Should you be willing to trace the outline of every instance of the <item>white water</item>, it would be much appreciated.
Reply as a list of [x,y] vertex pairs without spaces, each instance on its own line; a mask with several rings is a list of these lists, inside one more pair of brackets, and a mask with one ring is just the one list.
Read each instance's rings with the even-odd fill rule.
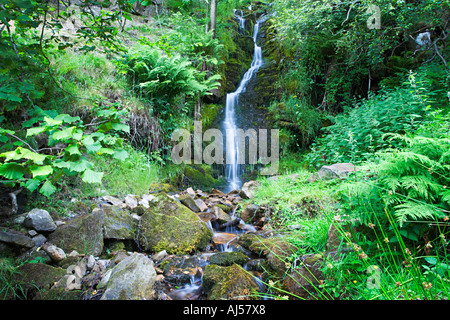
[[[226,150],[226,166],[225,177],[228,183],[227,192],[241,187],[241,180],[239,176],[239,165],[238,160],[240,151],[245,152],[245,150],[239,150],[239,145],[237,139],[237,130],[235,110],[239,103],[239,97],[241,93],[245,92],[249,82],[263,64],[262,52],[261,47],[257,45],[257,39],[259,32],[260,24],[264,19],[259,19],[254,26],[253,36],[254,46],[254,51],[252,63],[250,67],[244,75],[238,87],[235,92],[228,93],[226,97],[225,114],[224,127],[226,131],[226,137],[227,141]],[[240,28],[245,27],[245,19],[241,16],[237,15],[235,10],[235,14],[239,21]]]

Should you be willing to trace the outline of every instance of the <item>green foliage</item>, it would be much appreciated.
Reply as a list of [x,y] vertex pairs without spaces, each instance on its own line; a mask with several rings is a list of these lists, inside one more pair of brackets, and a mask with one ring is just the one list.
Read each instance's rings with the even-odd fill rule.
[[295,95],[284,99],[281,101],[272,103],[269,108],[269,115],[273,120],[277,127],[286,129],[293,136],[288,138],[290,140],[290,144],[298,147],[305,148],[309,146],[318,133],[321,126],[321,121],[319,112],[318,112],[304,101],[304,99],[300,99]]
[[65,114],[60,114],[53,117],[44,114],[40,116],[44,119],[38,119],[39,125],[27,129],[26,138],[39,136],[39,140],[45,140],[43,147],[36,149],[16,135],[14,131],[2,129],[0,127],[0,140],[6,142],[5,149],[12,144],[11,140],[17,140],[13,145],[20,145],[13,150],[1,153],[0,157],[5,159],[0,168],[0,175],[4,178],[0,182],[9,185],[19,184],[32,192],[39,188],[39,193],[49,197],[58,190],[54,184],[64,175],[72,176],[79,174],[85,183],[100,183],[104,173],[92,171],[93,164],[84,155],[93,153],[107,155],[120,160],[126,159],[128,154],[123,148],[123,141],[116,133],[129,132],[129,127],[120,121],[125,111],[118,111],[113,107],[100,109],[96,113],[93,122],[84,125],[79,117],[75,117]]
[[402,134],[414,132],[426,117],[430,104],[429,97],[436,91],[427,91],[426,86],[423,82],[418,83],[411,75],[410,81],[395,89],[383,89],[380,94],[356,104],[354,108],[347,114],[341,114],[335,117],[333,126],[323,128],[325,135],[315,141],[312,147],[312,151],[307,157],[311,164],[318,166],[324,163],[343,162],[360,162],[374,157],[375,152],[394,146],[401,146],[398,142],[385,139],[387,133],[398,133]]

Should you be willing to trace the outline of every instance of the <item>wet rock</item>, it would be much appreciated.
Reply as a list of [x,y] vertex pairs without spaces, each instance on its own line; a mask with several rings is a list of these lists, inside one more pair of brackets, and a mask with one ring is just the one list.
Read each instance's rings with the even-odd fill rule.
[[133,209],[138,206],[138,201],[134,195],[127,195],[124,200],[124,201],[128,208]]
[[237,238],[236,234],[223,232],[215,232],[212,239],[213,244],[217,247],[221,246],[219,245],[224,245]]
[[214,206],[212,209],[212,211],[215,216],[215,221],[216,221],[221,224],[223,224],[231,221],[232,220],[229,214],[228,214],[218,206]]
[[143,254],[138,253],[134,253],[115,266],[112,270],[106,285],[106,289],[100,300],[139,300],[148,299],[153,294],[153,287],[155,282],[156,272],[153,265],[153,261]]
[[242,253],[240,252],[220,252],[211,256],[209,260],[211,264],[215,264],[221,266],[230,266],[234,264],[237,264],[242,266],[250,259]]
[[144,250],[150,250],[156,252],[165,250],[169,253],[186,253],[203,249],[208,245],[213,234],[204,221],[201,220],[195,213],[185,206],[170,198],[164,194],[160,194],[141,218],[141,224],[138,237],[139,243]]
[[49,236],[48,241],[67,252],[74,250],[84,254],[91,254],[98,257],[102,251],[104,243],[103,240],[103,210],[97,208],[90,214],[77,217],[68,221],[63,225],[59,227]]
[[241,219],[246,222],[249,223],[252,221],[256,221],[256,213],[259,207],[260,206],[253,204],[249,204],[251,205],[247,205],[243,211],[240,214]]
[[209,300],[249,300],[256,299],[254,293],[258,291],[259,287],[252,275],[248,273],[241,267],[235,264],[227,267],[223,267],[211,264],[211,265],[206,266],[203,276],[203,289],[206,293]]
[[54,231],[57,227],[49,213],[45,210],[36,208],[28,212],[26,216],[23,223],[25,227],[35,230],[39,232],[50,232]]
[[3,242],[7,244],[14,245],[27,248],[33,248],[35,244],[33,240],[29,237],[19,232],[12,230],[7,230],[5,231],[0,231],[0,242]]
[[200,199],[194,199],[195,203],[199,209],[200,212],[204,212],[208,210],[208,207],[204,201]]

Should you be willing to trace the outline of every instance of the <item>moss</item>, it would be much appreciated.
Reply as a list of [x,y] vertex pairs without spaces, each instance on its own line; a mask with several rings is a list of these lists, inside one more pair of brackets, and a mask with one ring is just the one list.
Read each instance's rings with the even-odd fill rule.
[[222,266],[230,266],[234,264],[243,265],[247,262],[249,258],[242,253],[240,252],[220,252],[215,254],[210,257],[210,263]]
[[206,171],[204,167],[198,166],[186,166],[184,172],[185,180],[189,181],[189,184],[202,189],[212,188],[214,186],[219,182],[212,177],[212,176],[208,167]]
[[150,206],[142,216],[141,220],[141,224],[138,237],[141,247],[145,250],[156,252],[165,250],[169,253],[179,254],[182,253],[189,253],[199,249],[204,249],[209,243],[212,237],[212,232],[202,220],[193,212],[188,208],[163,194],[157,196],[156,201],[152,202]]
[[258,290],[258,286],[252,275],[248,273],[241,267],[235,264],[227,267],[223,267],[216,265],[207,265],[203,277],[203,288],[208,295],[208,300],[249,300],[258,298],[253,294]]

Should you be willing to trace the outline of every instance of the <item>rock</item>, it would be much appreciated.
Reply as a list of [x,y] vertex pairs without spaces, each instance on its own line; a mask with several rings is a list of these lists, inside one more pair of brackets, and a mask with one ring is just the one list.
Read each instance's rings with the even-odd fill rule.
[[208,245],[213,234],[204,221],[201,220],[195,213],[185,206],[172,199],[165,194],[161,194],[157,198],[141,217],[141,222],[140,231],[138,237],[139,243],[144,250],[150,250],[156,252],[165,250],[169,253],[187,253],[196,250],[202,250]]
[[200,199],[194,199],[195,203],[199,209],[200,212],[204,212],[208,210],[208,207],[204,201]]
[[258,220],[263,216],[260,214],[262,210],[259,210],[258,212],[259,207],[260,206],[253,204],[249,204],[251,205],[247,205],[243,211],[240,214],[241,219],[247,223],[250,223],[254,222]]
[[136,196],[132,195],[127,195],[124,200],[125,204],[131,209],[133,209],[138,206],[138,202],[136,198]]
[[47,240],[47,239],[44,235],[40,234],[39,234],[35,236],[31,239],[34,241],[36,247],[39,247],[43,245]]
[[153,295],[153,287],[155,282],[156,272],[153,263],[153,261],[143,254],[139,253],[135,253],[118,263],[112,270],[106,285],[106,289],[100,300],[142,300],[147,299]]
[[139,221],[135,219],[127,211],[122,211],[119,207],[115,206],[107,206],[99,210],[103,210],[103,224],[104,238],[107,239],[118,239],[116,240],[134,239],[137,229]]
[[14,272],[12,282],[17,286],[13,287],[8,286],[4,288],[8,291],[2,293],[2,297],[7,293],[7,299],[11,299],[16,298],[11,290],[16,290],[15,294],[24,299],[32,300],[37,299],[40,295],[44,293],[56,282],[66,274],[66,270],[61,268],[54,267],[46,264],[38,263],[26,263],[17,268],[16,272]]
[[181,195],[179,199],[181,203],[187,207],[194,212],[199,212],[201,211],[197,205],[194,199],[189,195]]
[[4,231],[0,231],[0,242],[3,242],[7,244],[20,246],[21,247],[29,248],[33,248],[35,245],[34,241],[29,237],[19,232],[11,230],[8,230]]
[[162,269],[164,277],[169,283],[173,283],[178,285],[189,284],[191,283],[191,279],[197,276],[201,277],[201,265],[205,263],[201,258],[195,255],[194,256],[186,255],[172,255],[166,257],[159,265]]
[[98,257],[101,253],[104,245],[103,238],[103,210],[96,208],[91,214],[83,215],[70,220],[50,234],[48,241],[67,252],[74,250],[84,254],[91,254]]
[[223,267],[212,264],[206,266],[203,276],[203,289],[207,294],[209,300],[248,300],[257,299],[256,295],[252,294],[257,291],[258,291],[259,287],[251,274],[247,273],[243,268],[235,264],[227,267]]
[[161,251],[153,256],[153,260],[156,261],[158,261],[164,259],[168,254],[166,250],[162,250],[164,251]]
[[23,223],[25,227],[33,229],[39,232],[53,232],[57,227],[50,215],[46,210],[36,208],[28,212]]
[[124,208],[126,206],[125,203],[121,200],[115,197],[109,196],[103,196],[102,198],[103,200],[108,202],[113,205],[117,206],[121,208]]
[[86,266],[87,270],[89,270],[89,271],[93,269],[94,269],[95,265],[96,265],[96,261],[94,257],[95,256],[89,255],[88,258]]
[[215,221],[219,222],[221,224],[231,221],[232,219],[229,214],[228,214],[218,206],[214,206],[212,210],[212,211],[215,216]]
[[230,266],[234,264],[237,264],[242,266],[250,259],[242,253],[240,252],[220,252],[211,256],[209,260],[211,264],[214,264],[222,266]]
[[225,245],[231,241],[237,238],[236,234],[223,232],[215,232],[213,237],[212,240],[213,244],[217,247],[221,245]]
[[255,195],[256,190],[259,185],[259,182],[255,181],[251,181],[244,183],[244,184],[239,194],[243,199],[252,199]]
[[43,246],[44,251],[45,251],[52,260],[52,261],[57,262],[61,261],[66,258],[66,255],[64,251],[60,248],[56,247],[57,246],[50,244],[48,244]]
[[358,171],[358,168],[353,165],[354,164],[348,163],[338,163],[328,166],[322,166],[317,173],[311,176],[308,180],[309,182],[313,182],[319,180],[327,180],[331,179],[342,178],[346,176],[350,173],[353,172]]
[[304,256],[301,258],[302,262],[300,266],[296,268],[292,268],[288,276],[285,277],[283,283],[287,290],[292,293],[291,297],[295,299],[303,299],[310,298],[312,294],[316,293],[320,282],[323,278],[320,268],[321,267],[322,255],[318,254],[310,254]]
[[145,195],[142,195],[141,199],[138,200],[138,205],[140,205],[146,208],[148,208],[150,203],[155,199],[155,196],[147,194],[143,194]]
[[194,188],[188,187],[190,188],[186,189],[187,194],[194,198],[196,194],[194,190],[192,189]]

